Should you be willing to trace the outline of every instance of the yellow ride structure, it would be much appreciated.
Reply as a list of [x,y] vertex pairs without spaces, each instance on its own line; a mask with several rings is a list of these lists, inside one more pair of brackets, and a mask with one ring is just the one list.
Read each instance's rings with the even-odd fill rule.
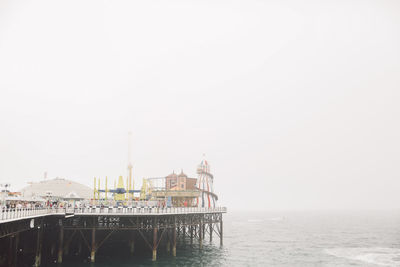
[[118,180],[118,184],[114,179],[114,189],[108,189],[108,179],[106,176],[105,181],[105,189],[101,189],[101,187],[100,178],[96,179],[96,177],[94,177],[94,182],[93,199],[94,201],[103,200],[107,201],[109,193],[113,193],[113,199],[116,201],[127,201],[132,200],[134,199],[133,180],[128,177],[127,177],[126,181],[126,185],[124,184],[124,180],[122,176],[119,176]]

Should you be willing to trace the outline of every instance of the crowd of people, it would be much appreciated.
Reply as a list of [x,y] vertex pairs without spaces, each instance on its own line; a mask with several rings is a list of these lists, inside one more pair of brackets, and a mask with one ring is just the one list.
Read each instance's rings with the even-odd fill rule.
[[[104,208],[109,207],[155,207],[162,208],[171,207],[172,203],[168,203],[165,201],[124,201],[106,200],[108,201],[100,200],[83,200],[79,201],[63,200],[32,201],[12,200],[7,200],[0,204],[1,211],[7,210],[22,209],[45,208],[56,209],[69,208],[73,208],[78,209],[96,207]],[[175,207],[188,207],[186,202],[182,205],[175,205],[178,203],[173,203]]]
[[1,206],[3,210],[6,209],[27,209],[44,207],[44,204],[40,202],[36,202],[20,201],[5,201],[7,202],[1,205]]
[[74,208],[86,207],[88,203],[83,203],[79,202],[73,203],[66,201],[49,201],[51,200],[43,201],[24,201],[8,200],[1,204],[1,208],[2,210],[17,209],[17,210],[22,209],[45,208],[71,208],[76,207]]

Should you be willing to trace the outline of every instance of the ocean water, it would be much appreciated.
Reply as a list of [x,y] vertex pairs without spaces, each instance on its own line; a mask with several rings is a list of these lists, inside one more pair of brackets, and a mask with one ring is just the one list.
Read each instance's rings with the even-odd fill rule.
[[400,266],[400,211],[394,212],[377,212],[372,212],[261,212],[230,212],[224,216],[224,246],[220,248],[218,239],[214,234],[214,243],[210,243],[207,235],[203,250],[199,250],[196,241],[192,247],[187,241],[180,240],[177,247],[177,257],[174,258],[160,248],[157,262],[152,262],[150,253],[133,257],[118,256],[117,251],[112,251],[107,255],[99,255],[95,264],[84,262],[69,262],[54,266],[71,267],[81,267],[85,266],[102,267],[111,266],[116,267],[139,266],[366,266]]

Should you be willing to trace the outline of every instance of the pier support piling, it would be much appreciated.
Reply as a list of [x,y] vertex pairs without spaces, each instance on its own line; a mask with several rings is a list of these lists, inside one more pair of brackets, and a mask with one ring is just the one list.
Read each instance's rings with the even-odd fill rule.
[[222,216],[221,214],[220,225],[220,246],[223,246],[223,225]]
[[82,242],[79,242],[78,245],[78,255],[81,255],[82,251]]
[[[176,224],[174,224],[174,226],[172,230],[172,254],[175,258],[176,254]],[[176,217],[175,220],[176,222]]]
[[192,246],[193,242],[193,227],[191,224],[189,229],[190,233],[190,243]]
[[167,234],[166,250],[168,252],[170,252],[171,248],[171,242],[170,240],[171,236],[170,231],[171,230],[167,229],[166,228]]
[[153,243],[152,260],[155,261],[156,261],[157,255],[157,237],[158,229],[155,227],[153,230]]
[[69,254],[70,246],[71,243],[73,239],[76,232],[77,231],[73,231],[71,235],[68,238],[65,243],[64,247],[63,251],[64,249],[63,253],[64,255],[68,255]]
[[91,249],[91,253],[90,258],[92,263],[96,262],[95,261],[96,245],[95,230],[93,227],[92,232],[92,238]]
[[63,243],[64,235],[64,230],[62,226],[60,228],[59,237],[59,241],[58,254],[57,261],[58,263],[62,263],[63,254],[63,250],[64,242]]
[[18,232],[15,236],[15,244],[14,253],[13,266],[17,267],[15,266],[17,266],[18,255],[19,245],[19,234]]
[[210,240],[210,243],[212,243],[212,238],[213,230],[213,226],[211,222],[209,225]]
[[13,235],[9,236],[9,244],[8,259],[8,265],[11,266],[12,266],[13,256],[13,241],[14,237],[12,236]]
[[50,252],[51,257],[53,257],[55,253],[56,248],[56,244],[54,241],[51,245]]
[[134,253],[135,247],[134,243],[135,244],[133,239],[131,240],[130,241],[130,254],[133,255]]
[[38,230],[37,235],[36,256],[35,257],[35,262],[34,266],[37,267],[39,267],[41,264],[41,259],[42,243],[43,229],[42,224]]
[[202,249],[203,247],[203,229],[202,218],[200,218],[199,227],[199,248]]
[[135,233],[133,230],[130,235],[129,245],[130,249],[130,254],[133,255],[135,250]]

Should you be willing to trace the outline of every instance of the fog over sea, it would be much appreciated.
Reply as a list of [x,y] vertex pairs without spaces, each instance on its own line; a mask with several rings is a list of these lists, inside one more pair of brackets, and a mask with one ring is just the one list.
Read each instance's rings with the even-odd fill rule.
[[174,258],[165,252],[163,248],[159,249],[157,262],[152,262],[150,252],[148,254],[131,257],[120,255],[117,247],[111,249],[107,255],[98,255],[95,264],[84,262],[69,262],[53,266],[72,267],[93,266],[97,267],[158,266],[320,266],[400,266],[400,211],[383,211],[341,212],[337,211],[323,212],[319,211],[295,212],[243,212],[231,211],[224,216],[224,246],[220,249],[218,237],[214,234],[214,241],[211,245],[206,234],[203,251],[198,250],[197,242],[191,247],[188,240],[184,242],[180,238],[177,248],[177,257]]

